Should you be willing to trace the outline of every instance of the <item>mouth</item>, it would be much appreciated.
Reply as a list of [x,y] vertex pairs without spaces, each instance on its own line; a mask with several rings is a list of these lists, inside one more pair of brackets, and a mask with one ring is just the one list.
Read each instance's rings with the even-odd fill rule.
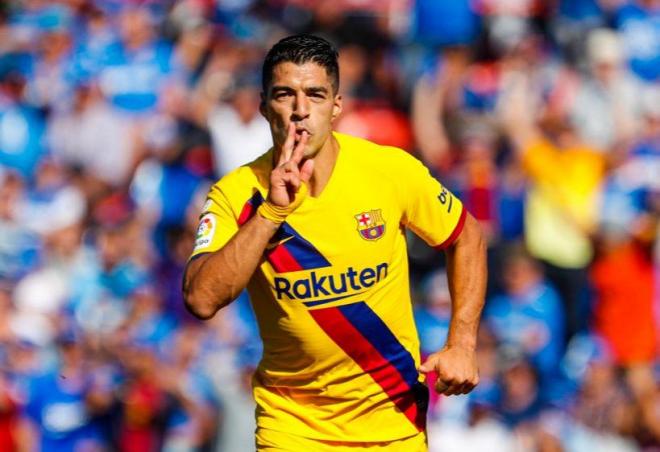
[[303,132],[306,132],[308,139],[311,134],[306,128],[296,128],[295,133],[296,142],[303,138],[302,137]]

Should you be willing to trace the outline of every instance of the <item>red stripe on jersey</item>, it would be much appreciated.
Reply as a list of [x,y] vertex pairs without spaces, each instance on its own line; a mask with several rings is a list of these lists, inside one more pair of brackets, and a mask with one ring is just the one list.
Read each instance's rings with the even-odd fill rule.
[[366,372],[370,375],[373,379],[384,391],[399,410],[421,431],[424,427],[419,425],[418,409],[410,387],[405,381],[397,369],[379,353],[377,349],[354,327],[338,308],[333,307],[308,311],[319,325],[332,340]]
[[445,241],[438,245],[434,247],[437,250],[443,250],[452,245],[458,237],[462,231],[466,219],[467,211],[464,206],[463,208],[456,226],[451,234]]
[[302,270],[303,268],[300,264],[283,244],[277,246],[267,254],[267,258],[277,273],[282,273]]
[[244,206],[239,216],[238,221],[239,226],[241,226],[247,222],[252,216],[254,211],[254,208],[252,204],[248,201]]
[[242,210],[239,216],[237,221],[240,227],[244,224],[256,213],[256,209],[263,203],[263,198],[260,192],[256,191],[255,192],[252,197],[247,201]]

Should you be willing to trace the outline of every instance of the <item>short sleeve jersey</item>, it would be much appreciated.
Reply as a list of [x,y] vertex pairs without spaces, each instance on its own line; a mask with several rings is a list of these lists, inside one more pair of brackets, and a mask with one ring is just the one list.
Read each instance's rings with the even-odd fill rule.
[[[318,197],[310,196],[286,219],[265,249],[262,261],[249,282],[248,287],[264,345],[264,354],[253,380],[258,427],[324,440],[371,442],[390,441],[414,435],[424,429],[428,391],[417,369],[419,362],[419,341],[413,318],[409,287],[405,229],[409,228],[434,247],[443,248],[451,244],[460,233],[466,214],[460,201],[442,186],[419,161],[400,149],[381,146],[351,136],[335,133],[340,149],[329,183]],[[193,256],[218,250],[254,215],[266,196],[273,157],[271,150],[253,162],[230,173],[212,187],[202,213]]]

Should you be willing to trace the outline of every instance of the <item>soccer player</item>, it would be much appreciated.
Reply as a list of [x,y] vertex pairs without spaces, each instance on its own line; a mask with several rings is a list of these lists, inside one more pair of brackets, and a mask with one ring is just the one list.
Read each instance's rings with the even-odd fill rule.
[[[478,382],[475,347],[477,329],[484,298],[486,273],[485,246],[477,223],[460,202],[436,180],[420,162],[404,151],[333,132],[332,125],[342,109],[338,75],[337,51],[326,40],[309,35],[285,37],[270,50],[264,62],[261,112],[270,124],[274,146],[256,160],[228,174],[212,187],[202,213],[193,255],[184,275],[184,296],[188,309],[199,318],[208,319],[248,287],[264,344],[264,354],[253,380],[257,422],[256,441],[258,451],[348,451],[372,449],[412,452],[426,450],[425,418],[428,395],[424,373],[438,372],[436,390],[447,395],[468,393]],[[430,245],[446,250],[453,309],[447,343],[421,365],[410,297],[405,235],[407,227],[425,239]]]

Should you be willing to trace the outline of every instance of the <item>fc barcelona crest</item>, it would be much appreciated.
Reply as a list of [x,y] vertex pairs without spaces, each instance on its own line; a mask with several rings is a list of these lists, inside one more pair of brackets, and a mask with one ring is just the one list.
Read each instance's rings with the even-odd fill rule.
[[382,237],[385,231],[385,222],[383,219],[381,209],[377,209],[366,212],[363,212],[355,216],[357,223],[357,229],[361,236],[366,240],[376,240]]

